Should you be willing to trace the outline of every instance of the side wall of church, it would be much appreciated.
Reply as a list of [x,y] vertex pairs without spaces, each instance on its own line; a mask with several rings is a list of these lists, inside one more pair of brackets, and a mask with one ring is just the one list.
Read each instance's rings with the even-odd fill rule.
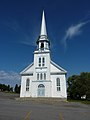
[[[66,79],[65,74],[60,74],[62,75],[51,75],[52,87],[52,97],[66,98],[67,98],[66,85]],[[57,91],[57,78],[61,79],[60,80],[60,91]]]
[[[31,90],[32,92],[31,88],[33,76],[21,76],[21,84],[20,97],[31,97]],[[26,80],[29,79],[30,80],[29,87],[29,91],[26,91]]]

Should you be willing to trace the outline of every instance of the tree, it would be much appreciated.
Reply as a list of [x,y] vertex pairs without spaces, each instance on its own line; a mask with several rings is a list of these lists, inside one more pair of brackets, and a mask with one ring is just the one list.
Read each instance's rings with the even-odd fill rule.
[[19,84],[16,84],[14,90],[16,93],[20,93],[20,86],[17,85]]
[[79,75],[74,75],[68,78],[68,93],[70,97],[70,98],[75,99],[81,99],[81,96],[86,95],[88,100],[89,98],[90,100],[90,73],[86,72],[87,73],[83,72]]
[[10,91],[10,85],[7,86],[7,91]]
[[10,85],[0,84],[0,91],[4,91],[13,92],[13,87],[10,87]]
[[10,90],[10,92],[13,92],[13,87],[11,87]]

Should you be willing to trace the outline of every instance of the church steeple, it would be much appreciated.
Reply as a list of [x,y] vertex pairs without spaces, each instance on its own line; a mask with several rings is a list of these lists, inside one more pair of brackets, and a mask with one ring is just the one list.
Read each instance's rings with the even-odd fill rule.
[[36,43],[37,43],[38,46],[36,47],[40,50],[45,50],[43,51],[48,50],[49,50],[50,43],[48,39],[46,27],[45,17],[44,10],[43,11],[42,17],[41,28],[40,35]]
[[47,37],[46,25],[45,18],[44,11],[43,9],[42,19],[41,30],[40,37],[42,35],[46,35]]

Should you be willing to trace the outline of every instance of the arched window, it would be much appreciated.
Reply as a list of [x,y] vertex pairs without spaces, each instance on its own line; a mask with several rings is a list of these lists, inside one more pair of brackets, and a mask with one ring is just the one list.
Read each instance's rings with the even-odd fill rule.
[[46,80],[46,73],[44,73],[44,80]]
[[29,91],[30,79],[28,77],[26,80],[26,91]]
[[60,78],[57,78],[56,81],[57,91],[60,91],[61,90],[60,83]]
[[46,87],[42,84],[40,84],[39,83],[38,88],[44,88]]

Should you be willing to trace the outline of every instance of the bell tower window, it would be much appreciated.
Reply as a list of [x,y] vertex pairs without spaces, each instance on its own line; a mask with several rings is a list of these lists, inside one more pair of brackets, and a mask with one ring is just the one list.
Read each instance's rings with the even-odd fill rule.
[[41,43],[41,49],[44,49],[44,43]]

